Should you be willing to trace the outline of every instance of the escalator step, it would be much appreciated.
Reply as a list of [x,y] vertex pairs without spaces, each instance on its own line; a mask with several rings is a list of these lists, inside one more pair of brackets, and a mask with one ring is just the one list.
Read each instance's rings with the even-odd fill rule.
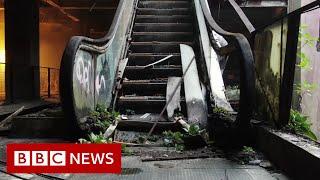
[[[166,54],[160,55],[149,53],[130,53],[128,57],[129,57],[128,65],[131,66],[144,66],[155,62],[168,56],[170,54],[164,55]],[[164,61],[156,65],[181,65],[181,58],[180,53],[174,53],[172,57],[166,61]]]
[[163,78],[167,78],[171,76],[181,77],[182,75],[182,70],[181,66],[167,66],[169,67],[163,66],[159,66],[151,68],[147,68],[143,69],[141,67],[133,66],[127,66],[124,73],[124,77],[131,80],[135,80],[152,79]]
[[124,80],[122,86],[122,93],[127,94],[134,94],[147,96],[148,95],[165,95],[166,92],[167,80],[165,79],[161,80]]
[[141,8],[151,8],[164,9],[181,8],[189,8],[190,6],[190,2],[188,1],[139,1],[138,7]]
[[140,15],[186,15],[190,14],[190,9],[188,8],[180,8],[168,9],[164,9],[148,8],[138,8],[137,10],[137,14]]
[[168,16],[162,15],[164,16],[150,15],[137,15],[135,21],[137,23],[191,23],[192,21],[192,17],[188,15],[176,15]]
[[[167,84],[167,79],[160,79],[156,80],[124,80],[122,86],[122,93],[127,95],[134,94],[141,96],[147,96],[156,95],[160,95],[165,96],[166,92]],[[183,85],[182,84],[180,94],[183,95],[184,95]]]
[[173,32],[184,32],[182,31],[188,32],[192,32],[193,30],[193,25],[190,23],[152,23],[135,23],[133,30],[135,32]]
[[150,53],[148,52],[157,53],[178,53],[180,52],[180,48],[179,45],[182,44],[192,45],[192,43],[188,42],[132,42],[130,48],[131,52],[136,53]]
[[[164,107],[166,103],[166,98],[163,96],[120,96],[118,102],[118,107],[120,107],[120,111],[124,111],[127,109],[133,110],[136,113],[160,113]],[[180,104],[181,104],[182,111],[185,112],[185,101],[186,100],[182,99]]]
[[132,39],[133,37],[133,41],[144,41],[142,42],[151,41],[157,41],[161,42],[174,41],[181,41],[185,42],[192,41],[193,39],[193,33],[191,32],[133,32]]

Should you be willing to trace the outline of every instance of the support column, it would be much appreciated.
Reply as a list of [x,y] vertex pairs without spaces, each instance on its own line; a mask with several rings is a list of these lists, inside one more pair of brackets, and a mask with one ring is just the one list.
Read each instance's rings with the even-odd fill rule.
[[40,83],[39,72],[39,0],[5,0],[5,38],[6,60],[6,101],[11,103],[19,101],[28,100],[39,99],[40,95],[39,88]]

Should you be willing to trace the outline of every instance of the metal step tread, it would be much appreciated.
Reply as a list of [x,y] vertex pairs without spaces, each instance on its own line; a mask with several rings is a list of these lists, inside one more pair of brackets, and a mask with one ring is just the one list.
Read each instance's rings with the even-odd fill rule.
[[165,9],[149,8],[138,8],[137,10],[137,14],[140,15],[184,15],[191,14],[191,9],[189,8],[179,8]]
[[177,45],[184,44],[191,45],[194,43],[189,41],[182,42],[184,41],[171,41],[167,42],[163,41],[148,41],[144,42],[140,41],[136,42],[138,41],[135,41],[131,42],[131,45],[136,46],[140,46],[145,45],[149,46],[154,45]]
[[135,42],[153,42],[151,41],[160,42],[170,42],[172,41],[177,42],[181,42],[185,41],[190,42],[194,41],[194,37],[192,32],[140,32],[133,32],[132,37],[132,41]]
[[134,32],[183,32],[181,31],[188,32],[193,32],[194,26],[193,28],[193,24],[188,22],[176,23],[169,22],[165,23],[145,23],[139,22],[141,23],[135,23],[133,29]]
[[[168,56],[169,55],[162,55],[146,54],[140,53],[142,54],[129,54],[128,59],[129,57],[128,65],[131,66],[144,66],[153,63],[162,59]],[[158,64],[159,65],[167,64],[168,65],[181,65],[181,57],[179,53],[179,55],[175,54],[170,58],[169,59]]]
[[152,31],[154,32],[150,31],[140,32],[135,31],[134,30],[133,35],[193,35],[193,32],[173,32],[175,31],[171,32],[169,31],[161,32],[156,32]]
[[179,53],[180,51],[180,44],[185,44],[191,46],[194,44],[191,42],[166,42],[152,41],[150,42],[132,42],[130,46],[130,51],[134,53],[146,53],[150,52],[157,53],[165,53],[163,52],[170,53]]
[[144,80],[123,80],[123,85],[134,85],[149,84],[149,85],[156,84],[166,85],[167,83],[167,78],[162,78],[164,79],[160,79]]
[[177,69],[181,70],[182,66],[180,65],[163,65],[159,66],[154,66],[149,68],[145,68],[142,66],[126,66],[126,70],[130,69],[131,70],[171,70],[175,69],[173,70]]
[[[145,102],[149,101],[158,102],[166,102],[166,97],[164,96],[134,96],[128,95],[126,96],[121,96],[119,97],[119,101],[124,102],[124,101],[128,101],[135,102],[133,101],[139,102],[143,102],[141,101]],[[182,102],[186,101],[185,100],[184,97],[181,97],[180,100]]]
[[167,55],[179,56],[180,58],[181,54],[179,53],[129,53],[128,57],[129,55],[129,57],[138,56],[159,56],[157,57],[162,56],[169,56]]
[[142,18],[190,18],[193,16],[189,15],[136,15],[136,17],[137,19]]

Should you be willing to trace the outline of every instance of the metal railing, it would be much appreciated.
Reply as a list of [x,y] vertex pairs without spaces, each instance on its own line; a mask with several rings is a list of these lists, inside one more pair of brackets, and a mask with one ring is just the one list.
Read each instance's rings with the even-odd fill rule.
[[[43,67],[36,67],[34,68],[39,68],[40,74],[40,97],[44,99],[50,98],[59,99],[59,69],[57,68]],[[5,67],[6,63],[0,63],[0,102],[6,101],[5,100],[6,96],[5,87]]]
[[40,67],[40,96],[43,98],[59,98],[59,69],[55,68],[44,67]]

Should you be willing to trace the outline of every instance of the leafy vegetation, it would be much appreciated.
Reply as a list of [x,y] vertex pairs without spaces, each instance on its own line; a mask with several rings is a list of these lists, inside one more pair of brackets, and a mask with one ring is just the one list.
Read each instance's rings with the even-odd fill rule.
[[195,124],[191,124],[189,128],[188,133],[191,137],[192,136],[200,135],[201,131],[200,132],[200,127],[199,126]]
[[[289,129],[295,133],[304,135],[308,137],[313,140],[317,140],[317,139],[316,135],[312,132],[311,128],[311,124],[308,116],[304,115],[298,111],[292,109],[290,113],[290,117],[289,122],[287,126]],[[297,55],[300,60],[299,64],[297,64],[297,68],[298,67],[302,70],[306,71],[310,71],[312,68],[310,65],[310,59],[307,54],[303,52],[302,48],[305,46],[313,47],[318,40],[318,38],[312,36],[310,33],[306,32],[307,25],[301,25],[299,31],[299,38],[300,48],[299,46]],[[298,84],[295,84],[295,90],[299,95],[301,98],[305,95],[312,96],[312,92],[318,88],[318,85],[305,80]]]
[[294,86],[296,86],[296,92],[303,95],[304,94],[311,95],[313,91],[317,89],[318,85],[314,83],[310,83],[306,81],[304,81],[299,84]]
[[100,105],[98,104],[95,109],[94,111],[90,112],[90,114],[85,123],[85,130],[87,130],[88,134],[88,139],[79,139],[80,144],[81,143],[107,143],[112,142],[112,139],[105,139],[104,134],[103,136],[104,133],[109,127],[115,121],[119,120],[120,116],[120,113],[115,111],[109,111],[104,105]]
[[133,155],[133,151],[128,148],[125,144],[123,144],[121,145],[122,149],[122,153],[125,155],[130,156],[128,155]]
[[108,140],[104,138],[104,137],[103,133],[98,134],[90,133],[88,136],[88,140],[84,139],[79,139],[79,142],[82,144],[102,144],[111,143],[112,141],[112,140],[110,137]]
[[299,111],[291,110],[289,123],[288,123],[287,127],[292,131],[295,133],[304,135],[310,138],[311,139],[316,141],[317,139],[316,135],[312,132],[311,127],[312,124],[309,121],[309,120],[308,116],[306,116],[300,113]]
[[251,147],[247,146],[243,146],[242,152],[247,154],[251,154],[255,153],[254,149]]
[[[314,45],[318,40],[318,38],[314,37],[309,33],[307,32],[306,31],[307,26],[305,25],[301,25],[299,31],[299,35],[298,39],[300,44],[301,44],[297,51],[298,52],[297,55],[300,60],[299,64],[296,65],[301,68],[303,70],[308,71],[312,69],[312,67],[310,67],[310,59],[307,54],[302,51],[302,48],[305,46],[313,47]],[[305,81],[304,81],[300,84],[296,85],[296,89],[297,93],[309,93],[317,88],[317,86],[316,84]]]
[[184,147],[183,134],[180,132],[165,131],[163,132],[164,140],[164,145],[167,147],[176,147],[174,148],[178,151],[183,151],[184,149]]
[[159,140],[159,137],[156,135],[152,135],[148,136],[144,135],[140,135],[142,136],[139,136],[135,142],[141,144],[145,143],[147,141],[151,142],[155,142]]
[[220,118],[220,119],[225,120],[232,120],[232,115],[225,109],[221,107],[214,107],[213,110],[213,114],[214,114]]
[[227,110],[223,108],[219,107],[215,107],[213,110],[213,113],[218,114],[229,114]]
[[80,126],[84,127],[82,129],[87,131],[89,135],[92,132],[96,134],[99,134],[100,132],[104,132],[108,129],[111,124],[120,119],[120,113],[115,111],[109,110],[104,106],[102,105],[97,105],[95,110],[91,112],[90,113],[86,121]]

